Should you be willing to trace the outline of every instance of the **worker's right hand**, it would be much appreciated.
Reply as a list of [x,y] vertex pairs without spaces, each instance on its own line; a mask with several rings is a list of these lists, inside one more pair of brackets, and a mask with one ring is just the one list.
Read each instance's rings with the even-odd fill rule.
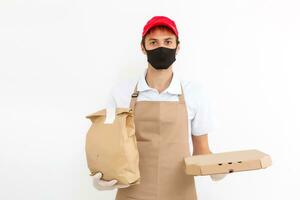
[[102,175],[102,174],[103,173],[99,172],[95,174],[94,174],[92,178],[93,178],[93,186],[98,190],[111,190],[117,188],[125,188],[131,186],[128,184],[116,184],[118,181],[114,179],[110,181],[106,181],[101,179]]
[[214,175],[210,175],[211,179],[214,181],[219,181],[223,179],[227,174],[212,174]]

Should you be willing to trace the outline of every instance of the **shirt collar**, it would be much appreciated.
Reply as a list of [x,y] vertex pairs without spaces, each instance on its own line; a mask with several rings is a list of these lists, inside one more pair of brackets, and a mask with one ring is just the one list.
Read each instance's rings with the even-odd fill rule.
[[[173,73],[172,79],[170,84],[169,87],[164,90],[164,92],[167,92],[173,94],[182,94],[180,82],[179,78],[175,72],[173,70],[172,74]],[[147,68],[141,76],[139,80],[138,79],[137,91],[141,91],[152,90],[155,89],[150,87],[149,86],[146,81],[146,78]]]

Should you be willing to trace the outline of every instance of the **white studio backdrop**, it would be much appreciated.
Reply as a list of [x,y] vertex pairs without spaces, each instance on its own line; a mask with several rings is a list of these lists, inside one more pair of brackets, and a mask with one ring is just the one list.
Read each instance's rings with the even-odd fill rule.
[[0,0],[0,7],[0,135],[0,199],[15,200],[20,199],[45,200],[85,200],[102,199],[113,200],[116,190],[108,191],[98,191],[93,188],[86,163],[84,149],[86,132],[90,125],[90,121],[84,117],[94,111],[103,108],[110,88],[120,80],[139,76],[147,66],[146,57],[142,54],[139,44],[143,27],[147,20],[156,15],[165,15],[175,20],[179,29],[181,48],[173,69],[186,78],[201,82],[208,93],[216,123],[216,129],[209,134],[210,146],[213,152],[249,149],[255,148],[270,154],[274,165],[267,169],[229,175],[219,182],[212,182],[209,177],[196,177],[199,200],[207,200],[300,199],[299,189],[299,139],[300,129],[299,122],[300,112],[299,75],[300,59],[300,2],[296,0],[266,0],[190,1],[166,0],[140,1],[26,0]]

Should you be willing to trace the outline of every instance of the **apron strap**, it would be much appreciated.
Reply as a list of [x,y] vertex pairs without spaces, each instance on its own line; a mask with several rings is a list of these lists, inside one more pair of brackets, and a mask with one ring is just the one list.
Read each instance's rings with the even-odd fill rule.
[[137,87],[138,81],[135,86],[134,91],[131,96],[130,107],[134,112],[135,106],[135,105],[139,92],[138,90],[137,92]]
[[184,94],[183,89],[181,82],[180,81],[181,91],[183,93],[178,95],[179,99],[179,103],[184,104],[185,104]]

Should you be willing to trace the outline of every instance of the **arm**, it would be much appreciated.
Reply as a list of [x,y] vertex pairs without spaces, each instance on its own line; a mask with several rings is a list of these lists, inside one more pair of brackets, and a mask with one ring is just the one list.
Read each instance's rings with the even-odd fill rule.
[[203,134],[205,135],[198,135],[200,136],[192,135],[193,149],[193,155],[210,154],[212,153],[209,147],[208,140],[208,134]]
[[[196,91],[198,92],[193,92],[195,101],[194,108],[195,115],[191,123],[192,130],[191,128],[193,147],[193,156],[195,155],[208,154],[213,154],[209,147],[208,136],[208,132],[212,130],[213,130],[213,125],[212,121],[213,121],[211,113],[209,99],[206,93],[201,86],[197,85],[196,84],[192,91]],[[210,176],[213,181],[217,181],[222,179],[227,175],[225,174],[212,174],[214,175],[210,175]]]
[[[209,147],[208,138],[208,134],[203,134],[205,135],[200,135],[198,136],[192,135],[193,149],[193,155],[209,154],[213,154],[210,149]],[[210,176],[213,181],[218,181],[222,179],[227,175],[225,174],[215,174]]]

